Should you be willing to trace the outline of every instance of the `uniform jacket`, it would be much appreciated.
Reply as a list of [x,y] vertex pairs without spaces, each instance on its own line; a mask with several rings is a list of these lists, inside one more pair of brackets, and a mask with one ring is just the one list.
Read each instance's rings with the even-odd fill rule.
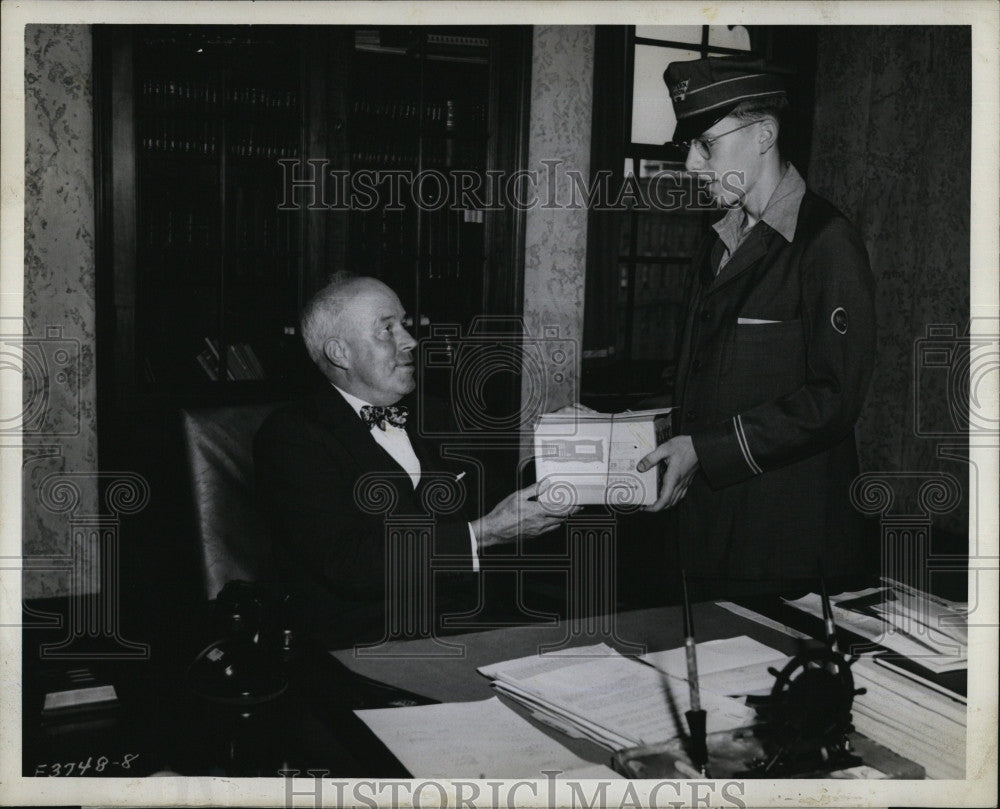
[[688,280],[688,313],[680,348],[674,402],[678,406],[675,434],[690,434],[701,465],[686,496],[677,507],[681,560],[695,576],[736,583],[735,592],[768,588],[792,580],[815,578],[821,566],[826,576],[853,572],[860,560],[860,515],[850,504],[849,487],[858,470],[854,428],[869,385],[875,354],[874,283],[864,245],[849,222],[829,203],[807,190],[801,204],[792,242],[761,221],[746,237],[718,275],[713,272],[723,247],[715,233],[703,244]]
[[[471,588],[473,580],[471,547],[465,501],[471,480],[455,478],[462,470],[440,457],[439,441],[418,436],[420,424],[447,424],[446,410],[430,406],[419,420],[411,401],[407,431],[422,468],[420,483],[414,491],[410,477],[372,437],[369,430],[333,386],[313,396],[279,409],[267,419],[255,437],[254,452],[257,489],[267,514],[274,555],[274,577],[291,592],[299,628],[333,646],[381,640],[386,628],[388,572],[387,547],[401,547],[390,538],[393,530],[428,530],[432,533],[434,558],[457,570],[434,575],[432,612],[445,612],[454,600]],[[393,625],[404,634],[428,634],[431,629],[419,606],[404,613],[412,625]],[[402,559],[407,581],[414,582],[423,574],[412,559]]]

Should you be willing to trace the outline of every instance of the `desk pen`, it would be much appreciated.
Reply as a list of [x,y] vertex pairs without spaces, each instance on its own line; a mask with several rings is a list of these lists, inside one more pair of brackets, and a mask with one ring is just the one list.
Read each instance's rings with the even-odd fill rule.
[[690,751],[692,763],[702,776],[709,777],[706,729],[706,711],[701,708],[693,621],[686,582],[686,571],[682,570],[683,612],[686,657],[689,688],[690,709],[686,713],[690,736]]
[[827,646],[831,656],[829,669],[832,674],[839,673],[838,659],[840,654],[832,608],[825,581],[825,577],[821,571],[820,580],[822,609]]

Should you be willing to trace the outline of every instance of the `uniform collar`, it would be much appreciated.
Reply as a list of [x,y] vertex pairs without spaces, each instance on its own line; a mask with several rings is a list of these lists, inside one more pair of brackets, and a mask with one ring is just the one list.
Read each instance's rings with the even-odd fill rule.
[[[790,243],[794,238],[799,211],[806,189],[806,184],[794,166],[789,163],[782,177],[771,196],[760,219]],[[741,242],[746,233],[741,232],[745,214],[740,206],[729,210],[713,227],[731,254]]]

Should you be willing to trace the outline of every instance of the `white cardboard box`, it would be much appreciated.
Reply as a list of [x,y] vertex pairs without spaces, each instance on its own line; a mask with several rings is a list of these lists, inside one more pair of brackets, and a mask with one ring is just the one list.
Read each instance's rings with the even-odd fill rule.
[[544,414],[535,427],[534,440],[536,480],[549,484],[541,499],[557,508],[581,504],[605,504],[617,508],[629,508],[653,504],[657,498],[662,475],[661,463],[641,474],[636,469],[637,462],[671,436],[671,407],[613,414],[580,412]]

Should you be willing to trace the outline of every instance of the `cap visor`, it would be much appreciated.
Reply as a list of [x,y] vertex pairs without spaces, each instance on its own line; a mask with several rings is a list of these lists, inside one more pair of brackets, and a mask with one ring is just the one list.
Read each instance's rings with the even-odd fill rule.
[[733,104],[694,115],[677,122],[672,138],[674,142],[689,141],[699,136],[727,116],[738,104]]

